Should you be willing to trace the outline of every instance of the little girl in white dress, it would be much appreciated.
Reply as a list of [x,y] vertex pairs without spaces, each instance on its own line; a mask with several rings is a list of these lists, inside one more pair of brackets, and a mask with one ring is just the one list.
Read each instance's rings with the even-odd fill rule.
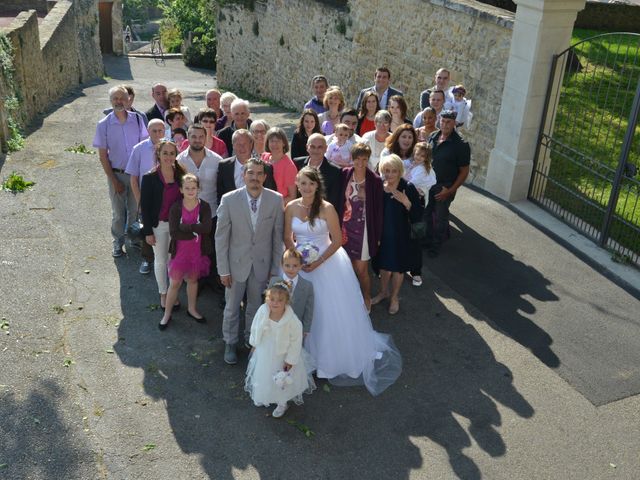
[[290,296],[286,283],[277,283],[267,289],[265,303],[258,310],[253,320],[249,342],[253,348],[247,369],[245,388],[256,406],[278,405],[271,415],[276,418],[282,417],[286,411],[290,400],[299,405],[303,403],[302,393],[310,393],[316,388],[312,376],[308,371],[312,369],[306,365],[305,356],[302,348],[303,326],[289,304]]

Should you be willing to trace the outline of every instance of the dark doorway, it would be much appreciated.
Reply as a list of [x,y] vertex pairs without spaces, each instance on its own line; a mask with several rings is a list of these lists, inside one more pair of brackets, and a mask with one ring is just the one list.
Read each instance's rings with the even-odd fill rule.
[[102,54],[113,54],[113,43],[112,20],[112,8],[113,4],[110,2],[99,2],[99,25],[100,45]]

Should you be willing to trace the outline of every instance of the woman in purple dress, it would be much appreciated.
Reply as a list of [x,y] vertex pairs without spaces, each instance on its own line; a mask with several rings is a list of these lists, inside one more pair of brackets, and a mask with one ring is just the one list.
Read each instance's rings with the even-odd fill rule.
[[371,153],[370,147],[366,144],[356,143],[351,150],[353,166],[342,170],[342,189],[343,195],[339,217],[342,227],[343,247],[347,253],[358,278],[367,310],[371,308],[371,297],[370,280],[368,268],[370,258],[376,255],[380,241],[383,221],[382,212],[383,185],[381,179],[367,167]]

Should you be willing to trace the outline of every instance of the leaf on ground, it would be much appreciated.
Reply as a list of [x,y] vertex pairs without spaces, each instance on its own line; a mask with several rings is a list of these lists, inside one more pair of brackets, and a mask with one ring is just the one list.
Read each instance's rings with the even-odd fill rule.
[[160,305],[156,304],[150,304],[146,306],[149,311],[155,311],[160,309],[161,307]]
[[156,448],[157,445],[152,443],[148,443],[150,444],[146,444],[143,448],[144,451],[150,451]]
[[108,349],[104,351],[109,354],[113,354],[114,352],[114,350],[112,349]]
[[0,464],[0,470],[8,468],[8,464],[5,463],[1,463],[3,464]]
[[0,329],[4,330],[8,330],[10,325],[9,322],[3,319],[1,323],[0,321]]
[[64,313],[64,309],[62,306],[58,305],[54,305],[52,308],[52,309],[55,313],[60,314]]
[[308,438],[309,438],[315,435],[315,433],[307,426],[301,423],[294,420],[287,420],[287,424],[288,423],[293,426],[301,432]]
[[324,384],[323,386],[323,390],[328,393],[332,390],[331,389],[328,384]]
[[33,417],[33,420],[34,424],[38,425],[39,423],[40,425],[40,419],[36,418],[38,417]]
[[72,359],[68,359],[68,358],[64,360],[63,365],[63,366],[68,368],[69,367],[73,364],[75,363]]

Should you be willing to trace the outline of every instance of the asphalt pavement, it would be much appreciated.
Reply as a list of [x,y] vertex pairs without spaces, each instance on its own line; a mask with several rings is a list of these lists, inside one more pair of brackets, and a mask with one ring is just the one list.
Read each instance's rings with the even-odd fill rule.
[[[146,110],[151,103],[150,84],[162,80],[181,89],[192,112],[203,104],[203,93],[216,83],[212,72],[186,68],[179,59],[163,63],[141,58],[106,58],[107,78],[78,90],[53,107],[34,127],[23,150],[0,161],[1,178],[15,170],[36,183],[32,190],[16,195],[0,191],[0,317],[0,479],[456,479],[636,479],[640,470],[639,323],[640,300],[500,202],[470,188],[462,187],[452,207],[452,236],[436,260],[425,260],[424,286],[415,289],[407,281],[402,288],[400,314],[390,317],[383,306],[375,306],[371,316],[376,330],[392,334],[405,362],[400,380],[377,398],[362,388],[340,388],[318,381],[318,390],[280,420],[271,418],[267,409],[254,407],[243,389],[245,358],[235,367],[222,363],[220,295],[206,290],[198,301],[209,322],[201,326],[177,312],[170,328],[161,333],[156,327],[161,315],[154,277],[139,275],[140,253],[132,247],[124,257],[113,259],[110,253],[110,211],[106,180],[96,155],[64,151],[78,142],[89,147],[110,86],[126,81],[137,89],[136,106]],[[291,130],[297,115],[254,101],[251,115]]]

